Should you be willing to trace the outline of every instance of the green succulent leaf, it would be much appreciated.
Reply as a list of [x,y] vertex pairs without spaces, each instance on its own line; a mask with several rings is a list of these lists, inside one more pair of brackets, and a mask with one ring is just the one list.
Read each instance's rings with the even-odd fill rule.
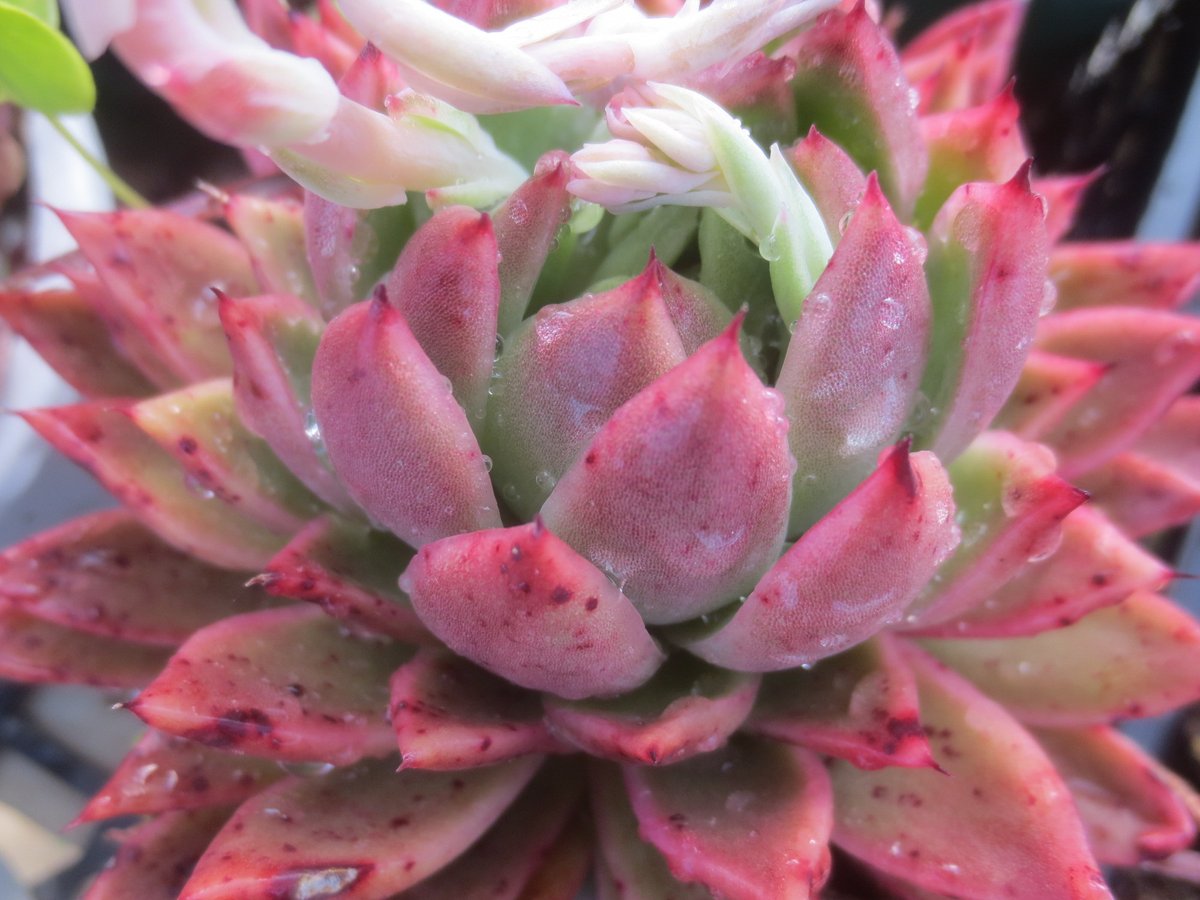
[[95,104],[96,89],[90,70],[82,57],[67,38],[57,28],[56,4],[42,0],[0,0],[0,98],[48,115],[91,112]]

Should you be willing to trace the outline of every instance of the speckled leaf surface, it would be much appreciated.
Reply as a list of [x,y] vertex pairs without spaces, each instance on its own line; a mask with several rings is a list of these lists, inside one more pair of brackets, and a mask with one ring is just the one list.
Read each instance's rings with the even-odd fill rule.
[[1064,311],[1084,307],[1117,306],[1167,310],[1181,306],[1193,296],[1200,285],[1200,242],[1170,244],[1128,241],[1106,242],[1067,242],[1056,247],[1051,253],[1049,274],[1057,289],[1057,310]]
[[318,302],[317,294],[305,252],[303,206],[297,199],[285,196],[272,198],[245,194],[235,194],[225,203],[224,212],[229,225],[247,250],[257,280],[264,291],[295,296],[312,305]]
[[1011,431],[1028,440],[1036,440],[1059,423],[1104,374],[1106,368],[1104,364],[1036,350],[1030,351],[1013,392],[993,423],[995,428]]
[[845,151],[813,126],[805,137],[795,142],[787,151],[787,157],[802,184],[811,196],[820,213],[828,233],[832,236],[841,235],[843,224],[859,203],[866,189],[867,178]]

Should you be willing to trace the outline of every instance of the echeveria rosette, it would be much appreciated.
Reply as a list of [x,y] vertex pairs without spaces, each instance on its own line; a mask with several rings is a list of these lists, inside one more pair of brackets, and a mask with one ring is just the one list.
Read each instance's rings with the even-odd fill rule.
[[81,251],[12,279],[0,294],[0,312],[85,396],[77,405],[23,413],[38,431],[107,486],[124,507],[71,521],[0,554],[0,673],[26,681],[77,681],[138,692],[124,705],[152,727],[79,818],[145,815],[89,897],[572,898],[590,874],[600,897],[812,898],[831,876],[831,845],[884,896],[1108,897],[1099,866],[1186,859],[1196,798],[1113,729],[1121,718],[1159,714],[1200,697],[1200,626],[1159,594],[1173,572],[1134,540],[1200,512],[1200,408],[1186,392],[1200,374],[1200,326],[1176,309],[1200,274],[1196,246],[1058,243],[1091,176],[1034,176],[1004,83],[1022,6],[993,0],[954,15],[898,51],[865,5],[833,2],[687,3],[657,18],[628,3],[327,1],[301,16],[270,0],[233,3],[127,0],[107,9],[70,3],[90,51],[107,44],[198,126],[241,147],[264,149],[307,190],[267,182],[221,202],[217,224],[163,210],[62,215]]

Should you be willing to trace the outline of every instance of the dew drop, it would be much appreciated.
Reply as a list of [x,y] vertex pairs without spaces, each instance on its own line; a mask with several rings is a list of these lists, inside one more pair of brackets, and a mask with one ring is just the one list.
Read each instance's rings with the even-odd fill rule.
[[492,471],[494,464],[493,458],[485,454],[481,458],[486,472],[490,472]]
[[1043,288],[1043,294],[1039,311],[1039,315],[1044,317],[1054,310],[1058,297],[1058,292],[1057,287],[1051,279],[1046,279]]
[[185,488],[193,495],[202,500],[212,500],[216,497],[216,493],[205,485],[200,479],[190,474],[185,477],[184,482]]
[[906,320],[907,312],[902,302],[891,296],[881,299],[878,309],[879,323],[888,330],[898,330]]
[[556,484],[556,479],[548,470],[544,470],[537,473],[535,477],[535,483],[544,490],[552,490]]
[[838,223],[838,229],[840,234],[844,235],[849,226],[853,216],[853,211],[851,210],[842,215]]

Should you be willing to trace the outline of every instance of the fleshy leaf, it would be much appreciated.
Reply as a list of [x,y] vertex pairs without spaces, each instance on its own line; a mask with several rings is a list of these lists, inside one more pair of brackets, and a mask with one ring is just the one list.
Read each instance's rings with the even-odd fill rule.
[[684,654],[675,654],[645,685],[616,699],[567,702],[549,696],[545,698],[546,722],[554,734],[596,756],[640,764],[669,765],[695,755],[717,749],[740,727],[753,705],[759,678],[720,670]]
[[[890,768],[867,773],[841,760],[831,765],[836,815],[834,842],[842,849],[887,874],[942,895],[982,900],[1000,897],[1109,898],[1065,785],[1034,739],[998,705],[924,654],[910,650],[905,655],[917,678],[922,718],[943,770]],[[947,810],[953,810],[953,827],[947,827]]]
[[140,329],[174,373],[189,382],[229,374],[231,366],[217,312],[217,302],[213,287],[235,296],[259,293],[247,253],[234,237],[212,225],[167,211],[147,209],[112,213],[58,213],[62,220],[94,267],[122,315],[126,327]]
[[1158,763],[1146,755],[1133,741],[1111,728],[1098,727],[1085,729],[1039,729],[1033,733],[1067,783],[1088,833],[1090,844],[1099,861],[1111,865],[1134,866],[1148,859],[1159,859],[1190,846],[1196,834],[1196,825],[1182,800],[1156,772]]
[[425,649],[398,669],[391,678],[390,719],[400,747],[402,768],[446,770],[473,768],[530,753],[551,751],[557,747],[542,721],[541,703],[536,695],[516,687],[462,659],[439,650]]
[[106,783],[87,804],[75,822],[80,823],[126,815],[150,814],[240,803],[283,775],[283,771],[277,763],[249,756],[219,751],[194,742],[168,736],[150,729],[136,744]]
[[197,491],[211,493],[252,520],[273,531],[286,534],[296,531],[324,508],[278,460],[266,444],[245,429],[235,412],[231,379],[224,378],[197,384],[133,404],[128,413],[135,424],[179,463],[189,484]]
[[893,638],[880,635],[841,654],[822,661],[810,670],[796,669],[765,676],[747,731],[773,739],[802,746],[819,753],[846,759],[863,770],[891,766],[924,767],[933,765],[927,736],[920,725],[916,683]]
[[166,813],[123,833],[113,862],[101,872],[84,896],[84,900],[174,900],[209,843],[230,817],[230,808],[219,808]]
[[313,366],[313,404],[323,440],[337,474],[353,497],[375,521],[415,547],[451,534],[498,526],[499,517],[485,462],[466,415],[455,400],[449,384],[421,348],[400,311],[379,297],[349,309],[329,324],[321,340]]
[[1200,697],[1200,624],[1165,598],[1139,591],[1115,606],[1095,611],[1070,626],[1033,636],[1001,639],[927,640],[921,643],[942,660],[959,670],[1021,719],[1033,725],[1074,727],[1109,723],[1122,718],[1158,715]]
[[924,368],[930,332],[930,302],[924,274],[925,246],[897,221],[872,175],[837,249],[806,301],[791,338],[776,385],[786,402],[791,450],[796,459],[789,532],[795,535],[810,527],[871,473],[880,451],[896,440],[914,402]]
[[832,235],[841,234],[846,216],[853,212],[863,196],[867,186],[867,178],[844,150],[817,130],[814,125],[804,139],[797,141],[787,152],[789,161],[820,212],[828,232]]
[[381,284],[389,305],[401,314],[421,346],[438,371],[452,382],[455,396],[475,424],[482,420],[495,352],[500,291],[497,242],[490,217],[462,206],[442,209],[418,229],[405,246],[394,268]]
[[[1105,172],[1102,168],[1079,175],[1068,175],[1041,177],[1033,179],[1033,189],[1046,203],[1046,218],[1047,236],[1052,244],[1056,244],[1066,236],[1074,225],[1085,194]],[[1051,261],[1051,273],[1054,267],[1052,250]]]
[[629,400],[615,412],[555,487],[541,512],[549,528],[615,578],[647,621],[656,624],[682,621],[709,612],[747,590],[777,556],[783,542],[794,463],[787,447],[787,424],[779,394],[764,386],[743,359],[738,343],[739,315],[725,332]]
[[911,454],[905,441],[885,454],[877,470],[786,552],[723,627],[709,635],[678,634],[673,638],[715,665],[746,671],[773,671],[803,665],[839,653],[896,622],[959,541],[950,484],[944,470],[932,453]]
[[1158,590],[1166,584],[1171,574],[1165,564],[1139,546],[1093,508],[1086,506],[1076,509],[1062,523],[1061,541],[1049,558],[1029,563],[1013,580],[993,591],[982,588],[973,607],[955,621],[919,630],[932,635],[951,637],[1003,637],[1038,633],[1070,624],[1094,610],[1117,603],[1136,590]]
[[275,759],[349,764],[365,756],[383,756],[394,751],[394,738],[383,715],[387,702],[387,678],[413,651],[401,644],[359,641],[341,634],[336,621],[310,607],[292,607],[232,617],[198,632],[180,648],[161,675],[128,706],[142,719],[162,731],[222,749],[230,749]]
[[[661,852],[674,876],[684,882],[698,882],[728,900],[757,900],[764,897],[799,900],[815,896],[828,877],[830,862],[827,842],[833,819],[829,779],[818,757],[798,748],[746,738],[736,738],[719,751],[703,754],[669,767],[624,767],[624,776],[641,835]],[[746,852],[747,834],[753,837],[753,852]]]
[[462,773],[392,772],[388,762],[370,762],[333,772],[322,778],[284,780],[241,806],[201,859],[180,900],[234,900],[254,896],[373,898],[388,897],[414,886],[461,854],[486,832],[535,773],[540,759],[532,757]]
[[533,524],[456,536],[423,546],[399,582],[424,622],[451,649],[515,684],[571,699],[625,693],[646,681],[665,659],[629,600],[597,569],[536,520]]
[[231,228],[247,249],[255,275],[263,290],[270,293],[291,295],[301,298],[310,304],[317,304],[317,294],[305,251],[305,227],[302,203],[288,197],[270,198],[246,194],[235,194],[225,203],[224,214]]
[[1068,477],[1087,472],[1131,446],[1200,375],[1200,328],[1194,318],[1161,311],[1116,307],[1078,310],[1046,317],[1038,327],[1037,344],[1042,349],[1107,365],[1104,375],[1059,425],[1041,437],[1057,451],[1062,472]]
[[319,517],[303,529],[267,565],[264,572],[253,581],[273,595],[316,603],[327,613],[352,628],[408,641],[427,642],[430,636],[417,617],[407,598],[397,587],[397,581],[413,552],[392,536],[336,517]]
[[918,126],[915,104],[891,40],[860,3],[848,12],[829,12],[790,46],[787,52],[796,59],[797,69],[793,84],[800,132],[814,126],[844,149],[863,171],[876,171],[886,194],[903,219],[908,217],[923,183],[929,163]]
[[543,307],[507,339],[497,366],[490,402],[486,445],[495,462],[493,476],[505,503],[521,516],[530,517],[540,508],[558,480],[618,407],[687,358],[654,272],[649,269],[636,278],[610,290],[582,297],[566,304]]
[[104,637],[65,627],[37,618],[12,605],[0,605],[0,677],[29,683],[78,683],[104,687],[135,688],[148,683],[163,666],[169,654],[165,648],[116,638]]
[[245,575],[216,569],[165,544],[127,511],[113,510],[86,515],[32,537],[0,553],[0,598],[41,619],[88,633],[146,643],[176,645],[196,630],[233,613],[254,611],[264,605],[262,596],[243,589]]
[[646,271],[655,278],[664,303],[678,333],[686,356],[691,356],[705,343],[718,337],[730,324],[732,317],[729,310],[716,294],[697,281],[681,276],[663,263],[652,249]]
[[1035,350],[1030,352],[1014,390],[993,424],[997,428],[1011,431],[1028,440],[1035,440],[1058,424],[1103,375],[1106,367],[1102,364]]
[[933,323],[930,358],[921,387],[930,405],[914,416],[914,425],[925,438],[918,443],[933,448],[943,460],[951,460],[986,428],[1005,403],[1018,380],[1047,294],[1044,275],[1047,246],[1041,201],[1029,190],[1027,167],[1012,180],[1002,185],[975,183],[958,188],[938,214],[931,231],[927,271],[933,307]]
[[1002,587],[1031,562],[1043,561],[1057,550],[1062,539],[1063,520],[1088,497],[1056,474],[1054,454],[1041,445],[1029,444],[1005,432],[987,432],[975,441],[949,468],[957,510],[957,519],[963,538],[954,555],[944,563],[909,611],[907,621],[923,625],[940,623],[970,612],[984,597]]
[[1125,306],[1167,310],[1181,306],[1194,296],[1200,285],[1200,242],[1163,244],[1115,241],[1066,243],[1055,248],[1050,257],[1050,276],[1057,289],[1056,309],[1062,311],[1084,307],[1109,306]]
[[21,413],[23,418],[62,453],[88,471],[161,538],[183,551],[219,567],[244,571],[259,568],[283,546],[284,538],[242,516],[239,511],[201,486],[189,484],[181,466],[130,421],[123,406],[114,403],[98,402]]
[[577,815],[567,826],[547,852],[544,862],[523,887],[517,900],[576,900],[583,890],[588,879],[593,861],[591,829],[582,815]]

